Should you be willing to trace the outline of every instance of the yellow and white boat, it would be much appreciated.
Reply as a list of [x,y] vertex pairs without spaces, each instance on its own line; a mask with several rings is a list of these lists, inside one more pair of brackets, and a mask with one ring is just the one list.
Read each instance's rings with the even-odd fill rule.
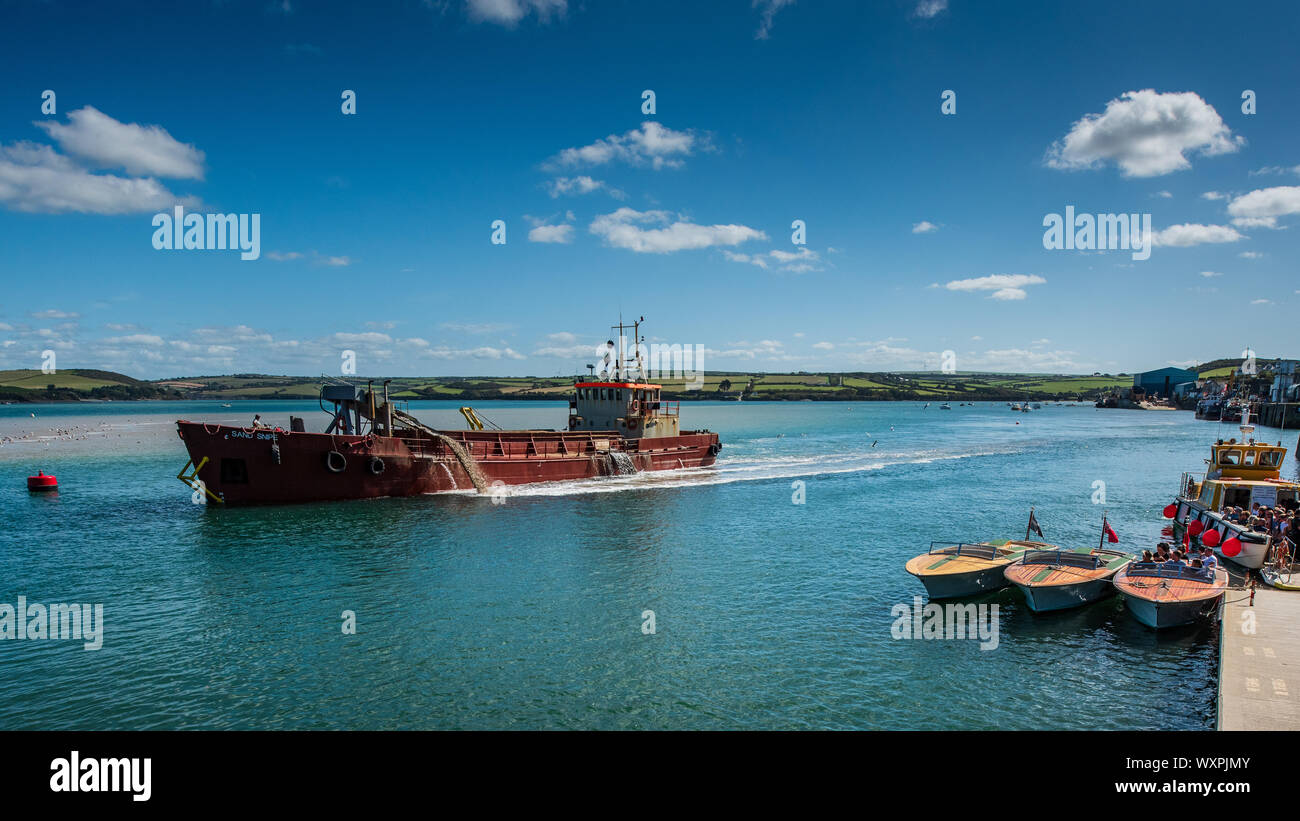
[[1180,544],[1188,532],[1202,544],[1213,548],[1216,554],[1246,568],[1257,569],[1264,567],[1271,545],[1267,534],[1252,531],[1248,524],[1228,521],[1220,514],[1227,506],[1240,507],[1249,512],[1254,503],[1271,508],[1280,505],[1292,509],[1300,502],[1300,483],[1280,478],[1280,470],[1288,450],[1279,442],[1274,445],[1255,442],[1248,409],[1241,425],[1242,439],[1219,440],[1212,445],[1206,473],[1200,481],[1185,473],[1181,482],[1181,495],[1166,510],[1167,519],[1172,513],[1174,537]]

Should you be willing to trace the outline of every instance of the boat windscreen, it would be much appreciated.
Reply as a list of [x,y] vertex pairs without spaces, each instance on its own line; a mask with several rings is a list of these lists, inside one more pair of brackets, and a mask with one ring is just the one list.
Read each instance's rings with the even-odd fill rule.
[[1128,568],[1125,574],[1129,577],[1147,577],[1167,579],[1181,579],[1206,582],[1213,582],[1215,578],[1214,568],[1210,567],[1195,568],[1187,565],[1153,562],[1134,562]]
[[1095,555],[1083,553],[1076,553],[1068,551],[1031,551],[1026,553],[1023,560],[1023,564],[1034,564],[1066,566],[1088,569],[1095,569],[1102,564],[1102,560]]
[[994,559],[999,553],[999,549],[993,545],[962,543],[952,544],[932,543],[930,553],[986,559]]

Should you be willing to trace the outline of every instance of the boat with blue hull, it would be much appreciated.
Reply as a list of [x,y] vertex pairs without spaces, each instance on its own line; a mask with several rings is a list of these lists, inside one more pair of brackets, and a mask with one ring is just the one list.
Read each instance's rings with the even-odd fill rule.
[[1114,586],[1124,597],[1128,610],[1143,624],[1156,629],[1181,626],[1192,623],[1202,616],[1214,612],[1227,589],[1228,581],[1227,571],[1218,567],[1198,568],[1166,562],[1132,562],[1115,574]]
[[1001,589],[1009,585],[1004,573],[1005,567],[1025,554],[1026,550],[1049,549],[1055,546],[1040,542],[1008,540],[974,543],[932,542],[929,550],[909,561],[905,569],[923,583],[931,599],[953,598],[976,595]]
[[1021,590],[1030,609],[1036,612],[1046,612],[1078,607],[1113,595],[1112,576],[1133,559],[1131,555],[1118,551],[1101,548],[1059,549],[1027,551],[1022,558],[1006,567],[1004,572],[1008,581]]

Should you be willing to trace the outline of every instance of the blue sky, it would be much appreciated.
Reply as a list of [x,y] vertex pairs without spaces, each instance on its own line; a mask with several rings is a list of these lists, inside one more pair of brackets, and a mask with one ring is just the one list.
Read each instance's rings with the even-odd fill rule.
[[[356,350],[360,374],[558,375],[578,372],[620,316],[646,315],[650,340],[705,346],[707,368],[768,371],[938,369],[942,351],[956,351],[958,369],[1111,373],[1235,354],[1248,344],[1261,356],[1300,355],[1297,235],[1300,231],[1300,107],[1296,106],[1300,18],[1287,4],[973,2],[969,0],[632,2],[533,0],[134,4],[129,12],[104,4],[5,1],[0,39],[0,282],[0,368],[40,367],[42,350],[56,350],[59,368],[102,367],[148,378],[235,372],[337,373],[342,350]],[[1043,219],[1070,206],[1080,213],[1151,213],[1158,243],[1144,262],[1126,252],[1045,250]],[[260,214],[260,258],[248,262],[232,251],[154,249],[152,217],[179,202],[196,212]],[[807,244],[792,244],[792,221],[804,220]],[[343,90],[356,91],[356,114],[341,112]],[[943,91],[956,92],[956,114],[941,113]],[[506,222],[505,245],[490,242],[496,219]],[[42,113],[44,90],[55,91],[55,113]],[[642,113],[645,89],[655,91],[655,113]],[[1245,89],[1255,92],[1255,114],[1242,112]]]

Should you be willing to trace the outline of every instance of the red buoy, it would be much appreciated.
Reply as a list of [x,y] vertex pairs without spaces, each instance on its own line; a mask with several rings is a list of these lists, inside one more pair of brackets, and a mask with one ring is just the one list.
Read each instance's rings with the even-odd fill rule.
[[27,486],[29,491],[37,492],[58,490],[57,478],[52,475],[46,475],[42,471],[38,471],[38,476],[27,476]]

